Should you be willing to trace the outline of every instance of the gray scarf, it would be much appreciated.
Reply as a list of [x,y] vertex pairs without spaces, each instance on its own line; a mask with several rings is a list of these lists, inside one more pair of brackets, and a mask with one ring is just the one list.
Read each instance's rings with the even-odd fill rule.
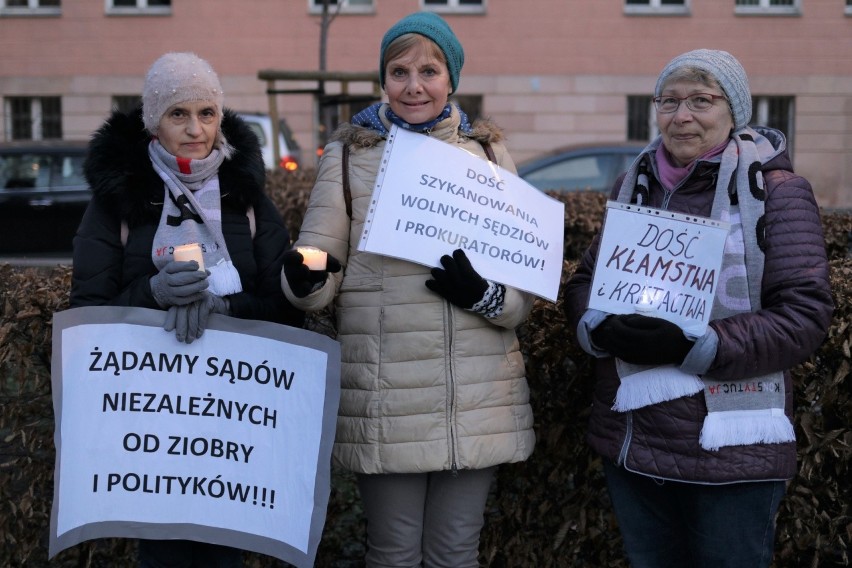
[[156,139],[149,142],[148,153],[154,169],[165,184],[163,208],[159,225],[153,241],[152,256],[155,266],[160,269],[172,260],[174,247],[182,244],[197,243],[201,245],[205,267],[210,273],[208,291],[218,296],[224,296],[242,291],[239,275],[231,260],[221,229],[221,207],[218,171],[226,156],[220,149],[214,149],[208,157],[202,160],[191,160],[179,159],[169,153]]
[[[709,451],[725,446],[795,441],[793,425],[784,413],[785,392],[783,372],[776,372],[755,378],[719,381],[687,374],[673,366],[653,367],[633,365],[616,359],[621,382],[614,409],[624,411],[697,393],[703,390],[708,411],[699,440],[701,446]],[[757,234],[764,211],[766,191],[760,168],[762,156],[770,156],[777,152],[769,140],[752,129],[747,127],[736,132],[722,154],[711,217],[731,224],[725,247],[720,274],[736,274],[725,282],[725,288],[717,290],[711,314],[711,321],[761,309],[761,287],[765,255],[757,242]],[[636,186],[649,187],[647,174],[639,168],[641,159],[637,159],[628,171],[618,194],[618,202],[631,202]],[[658,137],[643,153],[656,150],[661,141]]]

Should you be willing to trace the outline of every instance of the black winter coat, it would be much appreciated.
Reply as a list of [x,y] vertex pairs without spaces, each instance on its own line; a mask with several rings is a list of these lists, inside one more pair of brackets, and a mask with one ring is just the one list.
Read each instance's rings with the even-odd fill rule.
[[[158,272],[152,260],[153,240],[160,220],[165,192],[164,184],[152,167],[147,149],[150,138],[143,126],[141,109],[129,114],[115,112],[93,136],[84,168],[93,196],[74,239],[71,307],[98,305],[128,306],[160,309],[151,292],[149,279]],[[225,109],[221,130],[236,152],[219,167],[219,179],[221,190],[222,230],[229,253],[240,275],[243,291],[229,296],[232,317],[270,321],[296,326],[303,325],[303,313],[291,306],[282,293],[280,282],[282,255],[290,246],[289,234],[276,208],[264,192],[265,172],[256,136],[237,115]],[[250,225],[249,208],[253,209],[256,230],[253,236]],[[123,222],[127,231],[124,243],[121,235]]]

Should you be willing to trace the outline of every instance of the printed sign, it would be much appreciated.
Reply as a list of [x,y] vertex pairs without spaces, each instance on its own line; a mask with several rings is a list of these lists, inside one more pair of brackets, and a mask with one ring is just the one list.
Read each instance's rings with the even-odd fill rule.
[[330,457],[339,399],[340,344],[322,335],[281,325],[212,315],[203,337],[188,345],[177,341],[173,333],[162,330],[165,312],[138,308],[85,307],[54,314],[52,373],[56,454],[54,501],[51,515],[50,556],[81,541],[105,537],[130,537],[152,539],[187,539],[221,544],[271,555],[299,567],[312,566],[323,527],[330,488]]
[[562,268],[564,225],[564,204],[546,195],[509,171],[466,151],[430,137],[393,127],[388,139],[358,249],[440,268],[439,258],[459,248],[463,249],[477,272],[485,278],[556,301]]
[[708,323],[720,277],[719,272],[730,223],[635,205],[608,201],[588,307],[615,314],[642,313],[676,323],[688,333],[698,336],[703,334]]

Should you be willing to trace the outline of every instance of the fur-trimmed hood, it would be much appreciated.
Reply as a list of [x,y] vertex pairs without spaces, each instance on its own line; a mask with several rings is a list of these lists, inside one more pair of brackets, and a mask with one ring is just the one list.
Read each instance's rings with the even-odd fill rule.
[[[95,196],[103,199],[114,207],[122,219],[126,219],[131,226],[145,219],[159,218],[164,195],[164,184],[152,167],[148,154],[149,134],[145,131],[140,108],[130,113],[115,112],[93,135],[84,167],[85,176]],[[233,111],[225,109],[222,122],[222,130],[228,142],[235,149],[230,158],[225,160],[218,171],[223,203],[243,211],[257,203],[265,188],[265,171],[257,137]]]
[[[457,131],[459,135],[481,143],[495,144],[505,139],[503,132],[492,119],[484,118],[475,120],[472,126],[472,132],[465,134],[458,131],[459,115],[455,109],[450,118],[439,124],[435,131],[442,129],[455,134]],[[377,145],[387,137],[376,130],[366,127],[354,125],[350,123],[344,123],[339,126],[332,135],[331,141],[338,141],[356,147],[372,147]],[[379,112],[380,116],[384,117],[384,110],[387,106],[385,102]],[[386,127],[390,128],[391,122],[381,118]]]

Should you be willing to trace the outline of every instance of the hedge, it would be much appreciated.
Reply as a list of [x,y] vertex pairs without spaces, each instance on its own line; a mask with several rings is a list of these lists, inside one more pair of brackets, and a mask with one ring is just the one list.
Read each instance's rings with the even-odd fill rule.
[[[585,446],[584,437],[593,384],[589,358],[573,345],[562,311],[560,297],[556,303],[537,301],[529,320],[518,329],[531,388],[538,447],[528,462],[501,466],[490,496],[480,548],[482,565],[492,567],[626,567],[617,526],[605,491],[600,460]],[[71,269],[63,265],[48,269],[20,268],[0,264],[0,475],[0,566],[106,567],[132,565],[136,547],[131,539],[102,539],[73,546],[47,561],[47,549],[54,469],[53,418],[50,384],[51,324],[53,313],[67,308]],[[852,523],[849,516],[852,389],[849,378],[852,334],[852,263],[848,252],[852,213],[824,212],[823,217],[836,313],[826,341],[808,361],[794,370],[799,472],[790,484],[778,516],[775,568],[848,566]],[[326,525],[316,563],[317,567],[352,568],[363,565],[364,525],[357,492],[350,473],[334,471]],[[578,257],[600,225],[604,199],[600,194],[580,193],[560,198],[566,202],[564,281],[572,272]],[[267,186],[295,239],[315,172],[271,175]],[[321,313],[309,319],[310,328],[332,335],[335,329],[329,313]],[[260,568],[286,565],[282,561],[248,552],[245,566]]]

